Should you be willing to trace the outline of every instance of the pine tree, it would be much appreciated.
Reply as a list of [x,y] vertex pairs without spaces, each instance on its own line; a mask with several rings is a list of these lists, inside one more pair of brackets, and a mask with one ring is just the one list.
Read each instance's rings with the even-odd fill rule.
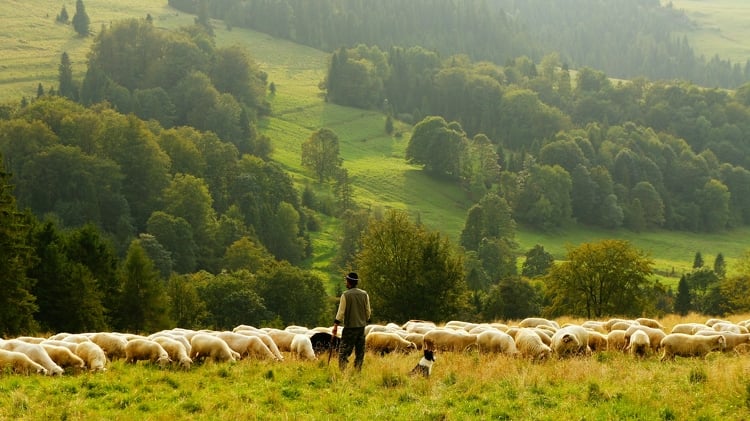
[[726,262],[722,253],[718,253],[714,261],[713,269],[716,274],[719,278],[724,278],[726,275]]
[[702,257],[702,255],[700,251],[696,252],[696,253],[694,257],[693,268],[694,269],[702,268],[704,265],[704,261]]
[[56,20],[57,22],[67,24],[69,20],[69,16],[65,6],[64,4],[59,15],[57,15]]
[[675,300],[674,309],[679,315],[683,316],[687,315],[691,308],[691,296],[688,283],[686,278],[683,274],[678,284],[678,291]]
[[28,236],[31,229],[30,217],[21,213],[17,210],[15,198],[12,192],[13,188],[10,182],[12,176],[4,170],[2,156],[0,156],[0,272],[0,327],[0,337],[11,337],[23,333],[29,333],[35,328],[34,314],[37,310],[35,298],[30,292],[33,286],[33,280],[27,277],[27,269],[32,266],[36,258],[33,249],[27,243]]
[[86,12],[85,7],[82,0],[76,0],[76,12],[73,17],[72,24],[76,32],[80,35],[85,37],[89,35],[89,29],[90,21],[89,17]]
[[58,70],[59,70],[58,79],[59,84],[58,93],[59,95],[75,101],[78,95],[77,94],[73,79],[72,65],[67,52],[63,52],[61,56],[61,61]]

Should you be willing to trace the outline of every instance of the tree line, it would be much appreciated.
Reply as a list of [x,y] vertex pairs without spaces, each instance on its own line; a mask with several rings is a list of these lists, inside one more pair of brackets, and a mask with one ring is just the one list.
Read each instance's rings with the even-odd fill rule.
[[705,86],[735,88],[750,80],[750,61],[738,64],[717,56],[708,58],[695,52],[682,33],[693,30],[695,25],[684,12],[657,0],[620,1],[616,0],[579,0],[562,2],[547,0],[476,0],[457,2],[446,0],[410,0],[373,3],[367,1],[327,0],[312,2],[301,0],[169,0],[169,5],[184,12],[221,19],[229,26],[245,27],[326,51],[364,44],[387,50],[394,46],[420,46],[445,56],[464,54],[474,60],[503,64],[523,54],[538,62],[547,54],[558,53],[565,64],[572,68],[592,67],[618,78],[683,79]]
[[518,222],[537,228],[552,229],[573,222],[609,228],[625,227],[635,231],[661,229],[713,232],[750,224],[748,195],[750,155],[745,133],[750,133],[749,84],[733,92],[706,89],[684,82],[665,83],[642,80],[614,83],[602,72],[586,68],[572,75],[553,54],[538,64],[522,56],[503,66],[470,61],[460,55],[444,59],[422,48],[393,48],[387,52],[362,45],[351,49],[341,48],[332,54],[324,87],[328,100],[345,105],[378,109],[403,120],[416,122],[405,156],[435,176],[457,181],[477,200],[490,190],[498,191],[509,203]]

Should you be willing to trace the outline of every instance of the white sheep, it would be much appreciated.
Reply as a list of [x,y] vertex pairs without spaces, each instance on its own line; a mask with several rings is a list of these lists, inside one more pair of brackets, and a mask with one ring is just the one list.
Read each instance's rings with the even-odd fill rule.
[[737,333],[726,331],[702,330],[695,333],[695,335],[706,336],[711,336],[719,334],[725,338],[725,352],[733,351],[739,346],[743,344],[750,344],[750,334],[746,333]]
[[47,339],[42,342],[39,344],[45,345],[45,344],[49,345],[60,346],[68,348],[71,352],[75,353],[78,344],[71,342],[65,342],[61,340],[55,340]]
[[424,346],[424,334],[416,333],[407,333],[403,338],[406,340],[415,344],[418,350],[422,350]]
[[657,329],[663,330],[664,326],[658,321],[654,319],[642,317],[635,320],[638,324],[652,328]]
[[167,352],[160,344],[152,340],[139,338],[128,341],[125,347],[125,361],[128,363],[134,364],[138,361],[146,361],[157,364],[161,367],[167,366],[171,361]]
[[539,335],[532,328],[520,328],[515,333],[515,344],[521,356],[535,360],[540,360],[549,358],[551,356],[552,352],[551,348],[543,342]]
[[[284,357],[281,353],[273,338],[264,331],[254,330],[249,330],[238,330],[236,333],[247,336],[255,336],[261,339],[261,340],[271,352],[274,356],[277,361],[283,361]],[[309,329],[305,334],[310,334]]]
[[692,357],[695,356],[704,357],[709,353],[713,351],[722,351],[726,345],[725,337],[719,334],[711,336],[691,335],[679,333],[673,333],[665,336],[661,342],[661,346],[664,352],[660,360],[672,359],[676,356]]
[[215,362],[234,362],[240,358],[239,353],[233,351],[225,341],[217,337],[207,333],[199,333],[192,336],[191,341],[191,350],[190,357],[194,362],[208,358]]
[[271,360],[278,360],[261,338],[257,336],[250,336],[234,332],[224,331],[214,335],[225,341],[231,349],[240,354],[240,358],[252,357]]
[[64,373],[64,370],[52,360],[42,345],[29,343],[18,340],[8,340],[0,343],[0,348],[10,351],[20,352],[28,356],[32,360],[46,369],[48,375],[60,375]]
[[81,370],[85,368],[85,363],[81,358],[76,355],[67,347],[54,345],[44,342],[40,344],[42,346],[53,361],[63,369],[70,368],[74,370]]
[[313,349],[312,343],[309,336],[306,334],[296,334],[292,341],[291,346],[291,353],[299,359],[308,360],[316,360],[317,358]]
[[479,352],[488,353],[500,353],[514,356],[519,353],[514,340],[510,335],[506,333],[493,328],[483,331],[477,335],[477,343]]
[[630,352],[631,355],[638,357],[645,357],[650,349],[650,340],[649,336],[645,331],[641,330],[636,330],[631,334],[629,338],[628,343],[625,349]]
[[561,357],[575,355],[582,355],[587,353],[590,351],[588,344],[589,332],[584,328],[578,325],[568,325],[560,329],[553,334],[551,347],[554,353]]
[[186,369],[190,369],[192,362],[188,355],[188,353],[183,343],[178,340],[165,335],[161,335],[153,338],[152,340],[162,346],[162,347],[167,353],[171,361],[179,364]]
[[15,338],[14,339],[29,343],[38,344],[39,344],[45,340],[47,339],[45,338],[29,336],[20,336]]
[[608,346],[608,337],[603,333],[596,331],[589,330],[588,344],[589,348],[592,352],[598,352],[605,351]]
[[527,328],[544,326],[553,328],[554,330],[558,330],[560,327],[556,321],[538,317],[529,317],[520,321],[518,326],[522,328]]
[[108,332],[99,332],[92,334],[88,339],[100,346],[109,360],[123,359],[126,358],[126,353],[125,349],[128,341],[124,335]]
[[48,374],[47,369],[30,359],[26,354],[19,352],[0,349],[0,370],[10,370],[16,373],[25,374],[36,373],[46,375]]
[[291,352],[291,343],[296,333],[284,330],[278,329],[269,329],[264,332],[270,336],[276,345],[279,351],[286,352]]
[[414,343],[409,341],[397,334],[392,332],[383,332],[375,331],[365,336],[365,346],[366,350],[376,353],[380,353],[382,355],[396,351],[405,352],[416,351],[418,346]]
[[417,333],[424,334],[431,330],[435,329],[438,326],[433,322],[421,320],[409,320],[401,326],[405,331],[412,333]]
[[425,347],[429,349],[440,351],[464,351],[476,346],[477,334],[469,334],[462,330],[456,330],[441,328],[436,328],[425,333],[423,338]]
[[711,326],[715,331],[720,332],[730,332],[739,334],[748,333],[748,329],[740,325],[728,322],[717,322]]
[[184,332],[177,330],[172,330],[170,331],[161,331],[148,336],[148,339],[152,340],[158,337],[164,337],[175,340],[181,343],[185,349],[186,352],[189,356],[191,349],[190,340],[186,337]]
[[626,343],[629,343],[632,334],[637,331],[642,331],[648,335],[651,348],[654,352],[658,352],[660,348],[661,341],[666,335],[666,333],[660,329],[656,328],[652,328],[644,325],[633,325],[626,330],[624,336]]
[[106,361],[107,363],[106,355],[100,346],[90,341],[86,342],[83,342],[77,345],[74,353],[79,356],[83,360],[90,371],[106,371]]
[[627,342],[625,338],[626,331],[622,330],[611,330],[607,335],[607,350],[612,351],[624,351],[627,346]]
[[673,326],[670,333],[676,333],[689,334],[691,335],[700,330],[710,329],[710,327],[702,323],[680,323]]

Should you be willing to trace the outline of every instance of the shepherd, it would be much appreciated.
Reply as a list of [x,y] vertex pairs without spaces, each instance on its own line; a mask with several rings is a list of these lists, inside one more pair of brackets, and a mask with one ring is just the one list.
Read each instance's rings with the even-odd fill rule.
[[345,277],[347,291],[341,295],[338,310],[334,322],[331,349],[329,353],[329,361],[333,348],[333,341],[337,334],[338,325],[343,324],[343,329],[341,337],[339,355],[339,367],[342,372],[346,369],[349,357],[353,350],[355,355],[354,367],[356,371],[361,371],[365,353],[365,326],[370,323],[371,311],[369,296],[367,292],[357,287],[359,280],[358,273],[350,272]]

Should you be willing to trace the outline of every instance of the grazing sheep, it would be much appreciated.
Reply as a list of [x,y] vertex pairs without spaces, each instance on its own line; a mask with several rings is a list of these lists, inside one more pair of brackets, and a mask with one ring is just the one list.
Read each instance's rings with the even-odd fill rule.
[[554,353],[561,357],[573,355],[582,355],[589,352],[588,343],[589,332],[584,328],[578,325],[569,325],[562,328],[553,334],[551,347]]
[[316,360],[317,358],[313,349],[312,344],[310,337],[305,334],[296,334],[292,341],[291,346],[291,351],[292,355],[299,359],[306,360]]
[[78,344],[75,350],[75,354],[79,356],[86,364],[90,371],[106,371],[106,355],[101,347],[90,341]]
[[365,337],[365,349],[372,352],[381,354],[382,355],[396,351],[406,352],[415,351],[417,350],[417,345],[403,338],[398,334],[390,332],[372,332]]
[[616,330],[626,330],[631,324],[636,323],[634,320],[623,319],[619,318],[610,318],[604,325],[605,329],[610,333],[617,324],[618,328],[623,326],[623,324],[627,326],[624,328]]
[[710,327],[704,324],[700,323],[681,323],[673,326],[673,327],[670,333],[678,333],[687,334],[691,335],[700,330],[710,329]]
[[[254,336],[260,338],[261,340],[271,352],[276,360],[283,361],[284,357],[281,353],[279,349],[273,339],[266,332],[255,330],[238,330],[236,333],[247,336]],[[309,334],[309,330],[305,333]]]
[[608,333],[607,338],[607,350],[612,351],[620,351],[624,352],[627,346],[627,342],[625,336],[626,331],[622,330],[613,330]]
[[730,332],[739,334],[748,333],[748,329],[744,327],[737,324],[726,322],[720,322],[714,323],[711,327],[718,332]]
[[733,351],[739,346],[743,344],[750,344],[750,334],[746,333],[737,333],[726,331],[702,330],[695,333],[695,335],[704,336],[722,335],[725,339],[725,352]]
[[479,352],[486,353],[499,353],[516,356],[519,353],[514,340],[509,334],[495,329],[483,331],[477,335],[477,343]]
[[677,333],[665,335],[661,342],[661,346],[664,352],[660,360],[672,359],[676,356],[691,357],[695,356],[704,357],[710,352],[715,351],[722,351],[726,345],[725,337],[719,334],[711,336],[700,336]]
[[640,325],[636,322],[634,321],[619,321],[609,326],[609,331],[622,330],[626,330],[632,326],[636,326]]
[[35,344],[39,344],[47,339],[44,339],[46,338],[27,336],[20,336],[13,339],[29,343]]
[[533,317],[523,319],[519,324],[519,327],[526,328],[544,326],[550,327],[556,330],[560,329],[559,325],[556,321],[543,318]]
[[551,346],[552,342],[552,337],[555,333],[546,329],[538,327],[534,327],[536,328],[531,328],[536,334],[540,336],[540,338],[546,345]]
[[424,346],[424,334],[416,333],[407,333],[403,338],[408,341],[413,343],[416,345],[418,350],[422,350]]
[[731,324],[731,322],[727,320],[720,319],[714,318],[709,318],[705,323],[705,325],[709,327],[713,327],[715,324],[720,323]]
[[254,357],[262,359],[274,360],[278,360],[261,338],[257,336],[248,336],[243,334],[226,331],[224,332],[220,332],[215,335],[226,342],[232,350],[236,352],[240,355],[240,359],[250,357]]
[[64,373],[64,370],[52,360],[45,349],[42,345],[24,342],[20,340],[8,340],[0,343],[0,348],[9,351],[19,352],[25,354],[32,360],[46,369],[48,375],[60,375]]
[[23,374],[37,373],[40,374],[47,375],[48,373],[47,369],[30,359],[26,354],[19,352],[0,349],[0,370],[5,371],[6,369],[16,373]]
[[551,347],[543,343],[541,338],[533,329],[527,328],[521,328],[516,332],[515,341],[516,346],[521,356],[535,360],[540,360],[549,358],[552,353]]
[[605,322],[600,321],[596,321],[588,320],[581,324],[581,326],[591,331],[594,331],[599,332],[603,334],[607,334],[608,330],[606,329]]
[[650,346],[654,352],[658,352],[660,348],[661,344],[661,340],[666,336],[666,333],[660,329],[656,328],[652,328],[644,325],[633,325],[625,331],[625,335],[624,336],[626,343],[629,343],[632,334],[637,331],[642,331],[647,334],[649,338]]
[[192,362],[188,355],[188,353],[183,343],[176,339],[171,338],[165,335],[153,337],[152,340],[162,346],[162,347],[167,353],[171,361],[179,363],[184,369],[190,369]]
[[85,368],[85,362],[80,357],[76,355],[67,347],[54,345],[43,342],[40,344],[45,350],[52,360],[63,369],[70,368],[74,370],[81,370]]
[[194,362],[208,358],[215,362],[233,362],[239,359],[240,355],[236,352],[232,350],[226,342],[220,338],[206,333],[199,333],[192,336],[191,343],[191,349],[190,357]]
[[177,331],[162,331],[148,336],[148,340],[149,339],[153,340],[159,337],[165,337],[169,339],[175,340],[181,343],[185,349],[186,353],[189,355],[191,351],[191,347],[189,339],[185,335]]
[[83,342],[90,342],[90,338],[86,335],[82,334],[69,334],[60,340],[73,343],[79,344]]
[[642,317],[635,320],[638,324],[652,328],[657,329],[663,330],[664,326],[659,322],[657,320],[643,317]]
[[603,333],[596,331],[589,331],[588,343],[589,349],[593,352],[601,352],[606,350],[608,346],[608,340],[607,336]]
[[280,352],[291,352],[291,343],[293,339],[296,334],[292,332],[284,330],[276,329],[269,329],[264,332],[273,340]]
[[475,346],[477,335],[464,332],[463,330],[457,331],[451,329],[437,328],[426,332],[423,338],[425,347],[432,350],[445,351],[465,351]]
[[61,346],[67,348],[72,352],[75,353],[78,344],[71,342],[67,342],[59,340],[53,340],[47,339],[39,344],[44,345],[48,345]]
[[107,332],[97,332],[90,336],[89,339],[101,347],[108,359],[112,361],[118,359],[122,359],[126,358],[126,354],[125,349],[128,342],[125,336]]
[[638,357],[645,357],[650,349],[650,342],[649,335],[645,331],[641,330],[636,330],[630,335],[628,343],[626,350],[630,352],[631,355]]
[[160,344],[154,341],[147,339],[134,339],[127,342],[125,349],[125,362],[134,364],[138,361],[147,361],[151,363],[157,363],[160,367],[164,367],[170,363],[171,361],[168,354]]
[[409,320],[400,327],[410,333],[417,333],[424,334],[438,326],[433,322],[421,320]]

